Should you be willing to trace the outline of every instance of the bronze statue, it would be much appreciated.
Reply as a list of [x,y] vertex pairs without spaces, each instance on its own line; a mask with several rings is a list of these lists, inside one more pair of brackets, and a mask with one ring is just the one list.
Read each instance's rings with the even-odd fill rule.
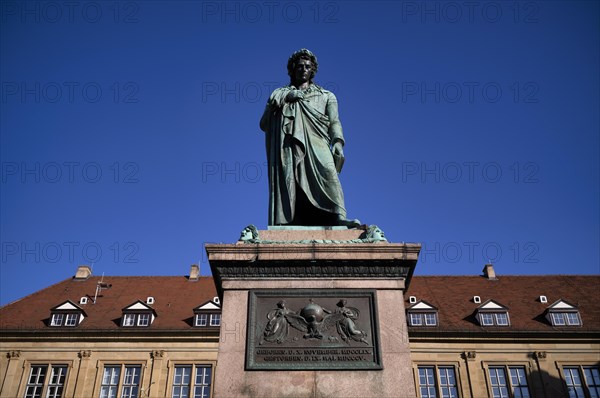
[[289,59],[287,67],[291,81],[290,85],[274,90],[269,99],[260,122],[260,127],[266,134],[266,143],[269,174],[269,225],[314,225],[326,226],[341,225],[351,227],[360,226],[359,220],[347,220],[343,193],[338,176],[344,162],[343,147],[345,143],[339,118],[337,100],[333,93],[313,83],[313,79],[317,71],[318,65],[315,55],[307,49],[302,49],[293,53]]

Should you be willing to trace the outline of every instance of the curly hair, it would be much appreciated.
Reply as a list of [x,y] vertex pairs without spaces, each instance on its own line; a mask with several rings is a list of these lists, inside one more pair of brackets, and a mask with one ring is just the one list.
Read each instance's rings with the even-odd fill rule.
[[318,64],[316,56],[308,49],[304,48],[294,52],[289,58],[287,65],[288,74],[292,79],[293,75],[293,72],[296,66],[296,63],[301,59],[303,59],[311,61],[313,68],[309,81],[312,83],[312,79],[313,79],[318,69]]

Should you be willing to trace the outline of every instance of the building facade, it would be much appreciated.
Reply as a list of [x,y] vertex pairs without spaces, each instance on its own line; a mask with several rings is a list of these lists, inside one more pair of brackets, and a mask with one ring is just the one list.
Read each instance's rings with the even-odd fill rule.
[[[0,308],[0,398],[60,397],[211,397],[219,343],[226,339],[245,339],[245,324],[224,325],[220,319],[220,303],[212,278],[199,276],[198,267],[193,265],[189,276],[95,277],[87,266],[80,266],[75,276]],[[481,276],[412,276],[404,296],[414,381],[418,397],[600,397],[600,307],[600,276],[547,275],[539,276],[497,276],[492,266],[487,264]]]

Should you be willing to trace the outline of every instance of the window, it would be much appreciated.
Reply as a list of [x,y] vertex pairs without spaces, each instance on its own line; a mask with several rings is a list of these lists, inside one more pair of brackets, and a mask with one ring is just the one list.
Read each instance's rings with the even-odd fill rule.
[[51,376],[49,381],[48,390],[46,397],[49,398],[57,398],[62,397],[65,381],[67,370],[67,366],[53,366],[52,369]]
[[144,327],[148,327],[152,322],[152,318],[150,313],[124,313],[122,320],[122,327],[131,327],[135,326]]
[[173,381],[172,398],[210,398],[212,371],[212,367],[209,365],[180,365],[175,367],[175,371]]
[[564,325],[573,326],[577,326],[581,325],[581,323],[578,312],[551,312],[551,322],[553,326],[566,326]]
[[196,314],[196,317],[195,326],[207,326],[208,322],[208,314]]
[[216,314],[211,314],[210,319],[210,325],[213,326],[220,326],[221,318],[221,314],[218,314],[214,313]]
[[437,312],[424,312],[420,313],[416,312],[409,312],[409,318],[410,326],[437,326]]
[[74,314],[70,313],[72,314],[66,314],[65,326],[76,326],[77,324],[77,322],[78,314]]
[[141,374],[141,365],[110,365],[104,367],[102,382],[100,392],[100,398],[114,398],[118,397],[123,398],[136,398],[138,397]]
[[221,322],[221,313],[197,313],[195,316],[195,321],[194,326],[220,326]]
[[[525,370],[524,366],[491,366],[489,369],[490,384],[492,391],[492,396],[495,398],[526,398],[530,397]],[[508,372],[509,376],[507,379],[507,373]]]
[[[66,377],[67,369],[67,365],[33,365],[31,367],[25,394],[25,398],[58,398],[62,397]],[[46,380],[48,369],[50,367],[50,378]]]
[[[568,389],[569,397],[572,398],[586,397],[584,390],[587,389],[590,397],[600,397],[600,372],[598,367],[590,366],[567,366],[563,367],[563,372]],[[583,372],[584,378],[580,377]]]
[[79,322],[80,314],[78,313],[53,313],[51,319],[50,326],[67,326],[72,327],[77,326]]
[[52,314],[51,322],[51,326],[62,326],[64,317],[64,314],[60,313],[55,313],[57,314]]
[[49,326],[54,327],[75,327],[79,325],[86,315],[84,311],[78,306],[69,300],[67,300],[61,304],[50,309],[51,313]]
[[139,314],[138,316],[138,320],[137,325],[140,326],[149,326],[150,320],[150,314]]
[[454,398],[458,397],[458,390],[454,366],[418,366],[419,378],[419,390],[421,398],[435,398],[439,397],[446,398]]
[[582,320],[579,312],[576,306],[562,299],[560,299],[548,307],[545,315],[547,320],[554,326],[578,326],[582,325]]
[[479,312],[478,317],[479,315],[480,324],[483,326],[509,326],[509,318],[507,312]]

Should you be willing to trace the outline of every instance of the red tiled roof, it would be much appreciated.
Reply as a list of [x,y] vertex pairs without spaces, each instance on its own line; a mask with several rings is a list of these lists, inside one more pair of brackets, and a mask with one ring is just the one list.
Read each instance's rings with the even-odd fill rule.
[[50,309],[68,300],[78,304],[81,297],[88,296],[88,304],[79,305],[88,315],[77,328],[86,330],[105,329],[120,329],[120,322],[123,308],[139,300],[144,302],[150,296],[155,298],[155,303],[150,306],[156,311],[157,317],[149,328],[153,330],[192,329],[193,308],[216,297],[216,291],[212,277],[202,277],[195,281],[190,281],[185,276],[105,276],[103,281],[112,285],[110,289],[102,289],[94,305],[93,300],[96,289],[96,285],[100,278],[92,276],[86,280],[68,279],[32,294],[22,299],[0,308],[0,329],[20,329],[25,330],[48,329],[59,329],[47,327],[47,322],[50,317]]
[[[414,296],[438,308],[439,326],[433,328],[410,327],[408,331],[429,332],[486,332],[490,331],[527,332],[566,330],[584,332],[600,332],[600,276],[560,275],[528,276],[500,276],[495,281],[481,276],[414,276],[405,295],[405,306],[409,308],[408,297]],[[51,308],[68,300],[78,304],[81,297],[88,296],[88,304],[79,306],[88,314],[77,330],[119,329],[123,308],[139,300],[144,301],[150,296],[155,297],[155,304],[150,306],[156,311],[157,317],[148,330],[173,330],[192,329],[192,320],[195,308],[216,296],[216,291],[212,277],[201,277],[197,282],[190,282],[185,276],[104,276],[104,282],[112,284],[112,288],[100,291],[96,304],[91,303],[100,277],[91,277],[86,280],[68,279],[0,308],[0,329],[19,329],[23,330],[56,329],[47,326]],[[475,311],[481,304],[472,302],[473,296],[480,296],[483,303],[490,298],[509,309],[510,327],[480,327],[474,316]],[[578,307],[583,322],[583,326],[555,328],[548,323],[544,316],[546,309],[560,298]],[[548,297],[548,303],[539,303],[540,294]]]
[[[483,332],[487,331],[526,332],[551,332],[557,330],[563,331],[600,332],[600,276],[564,275],[520,276],[506,276],[498,275],[498,280],[490,280],[482,276],[414,276],[405,295],[406,307],[410,306],[408,301],[410,296],[415,296],[419,300],[423,300],[438,308],[439,326],[434,328],[418,327],[409,327],[409,331],[426,331]],[[583,326],[554,327],[545,319],[545,311],[553,303],[561,298],[578,307],[583,322]],[[510,327],[481,327],[474,316],[478,307],[490,299],[508,308]],[[547,297],[548,303],[541,303],[538,298],[543,295]],[[473,296],[480,296],[482,303],[473,303]]]

